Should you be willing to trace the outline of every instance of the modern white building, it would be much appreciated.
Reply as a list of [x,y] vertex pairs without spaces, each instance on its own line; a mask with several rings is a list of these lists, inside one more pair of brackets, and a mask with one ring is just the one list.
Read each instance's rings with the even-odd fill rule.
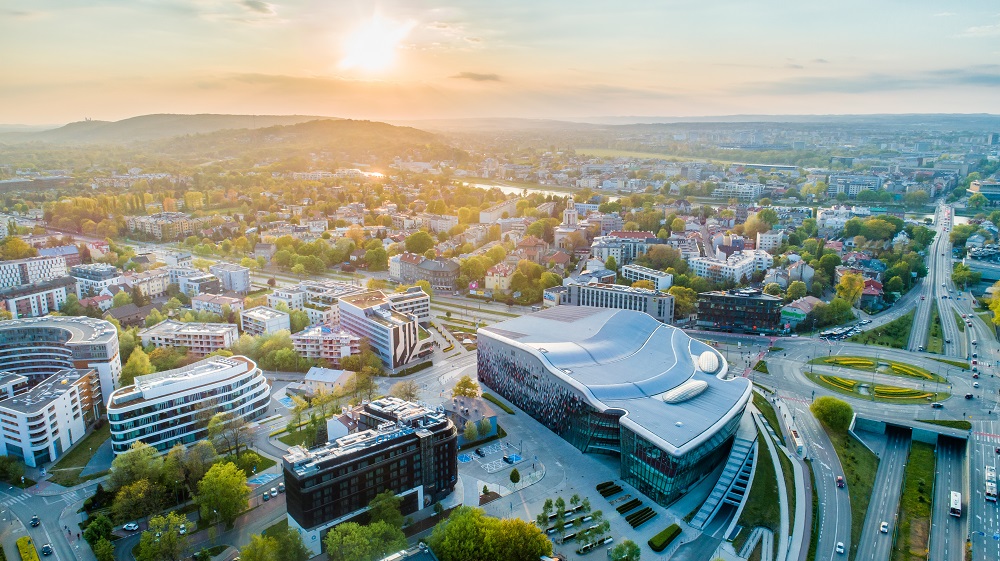
[[619,266],[632,263],[636,258],[646,253],[651,245],[662,243],[664,242],[656,238],[652,232],[629,231],[613,232],[606,236],[597,236],[592,243],[591,252],[593,257],[605,263],[609,257],[613,257]]
[[196,311],[202,311],[223,315],[224,307],[228,306],[229,310],[235,312],[241,312],[244,308],[244,300],[241,298],[237,298],[218,295],[201,294],[191,298],[192,309]]
[[86,317],[50,317],[46,317],[0,321],[0,368],[11,373],[24,376],[32,383],[37,383],[60,371],[79,369],[92,369],[96,371],[100,381],[101,394],[106,398],[119,386],[122,365],[119,355],[119,342],[116,328],[110,322]]
[[291,335],[292,342],[294,350],[302,357],[314,359],[324,359],[330,361],[334,367],[339,367],[341,359],[361,353],[361,338],[345,330],[323,325],[313,325],[299,332]]
[[491,224],[504,217],[504,213],[509,217],[513,217],[516,213],[517,198],[512,198],[496,204],[485,210],[481,210],[479,214],[479,223],[486,224]]
[[589,283],[585,284],[571,283],[565,286],[568,290],[568,298],[560,300],[560,304],[605,308],[631,310],[643,312],[665,323],[673,322],[674,310],[674,297],[669,294],[655,290],[611,284]]
[[404,365],[417,356],[420,345],[418,324],[415,316],[393,311],[391,301],[380,291],[369,291],[347,296],[339,299],[340,317],[341,327],[357,336],[367,338],[373,351],[379,355],[385,365],[391,369]]
[[136,440],[144,442],[164,453],[177,444],[189,445],[207,437],[207,428],[200,418],[199,412],[232,412],[250,421],[261,417],[268,408],[270,387],[262,372],[252,360],[242,356],[214,357],[177,369],[136,377],[134,384],[119,389],[110,396],[107,412],[111,428],[112,449],[116,455],[126,452]]
[[667,290],[672,286],[673,276],[672,274],[642,266],[633,264],[629,264],[620,268],[620,272],[623,277],[633,283],[639,281],[644,280],[652,282],[655,290]]
[[60,256],[52,257],[34,257],[0,262],[0,288],[21,286],[50,279],[67,276],[67,270],[65,258]]
[[160,256],[163,262],[169,267],[191,267],[193,262],[192,253],[185,251],[166,251]]
[[713,191],[712,196],[719,198],[735,198],[747,202],[754,201],[760,199],[762,195],[764,186],[758,183],[746,183],[728,182],[722,184]]
[[264,306],[258,306],[253,308],[240,312],[241,326],[243,332],[253,336],[257,336],[274,333],[281,330],[290,330],[290,314]]
[[691,272],[715,282],[731,281],[737,283],[744,282],[744,279],[750,279],[757,272],[765,271],[773,265],[773,257],[764,250],[744,250],[734,252],[725,259],[710,257],[700,257],[689,260],[688,264]]
[[[99,415],[101,400],[100,380],[96,371],[92,369],[69,369],[56,372],[27,391],[0,401],[0,441],[5,455],[15,457],[31,467],[40,467],[59,458],[75,443],[84,437],[88,422],[92,422]],[[0,380],[9,378],[9,374],[0,372]]]
[[784,232],[779,230],[778,231],[773,230],[766,232],[757,232],[756,249],[766,251],[773,255],[782,245],[784,237]]
[[113,286],[122,285],[126,282],[121,271],[113,265],[102,263],[92,263],[90,264],[81,264],[70,268],[69,273],[76,281],[76,290],[78,298],[100,295],[103,291]]
[[345,296],[366,291],[364,287],[338,281],[328,280],[303,280],[297,287],[278,289],[268,296],[268,307],[276,307],[278,303],[283,303],[291,310],[304,310],[309,316],[310,324],[336,325],[341,320],[338,305],[339,299]]
[[408,288],[405,292],[387,294],[386,296],[392,305],[393,310],[403,314],[410,314],[416,317],[418,322],[424,325],[428,324],[431,318],[430,311],[430,297],[418,286]]
[[209,271],[219,279],[222,287],[226,290],[244,294],[248,293],[251,288],[251,283],[250,268],[239,265],[228,263],[218,263],[210,266]]
[[190,322],[186,323],[168,319],[153,326],[140,330],[138,334],[142,341],[143,345],[152,345],[156,347],[185,347],[193,356],[203,357],[215,351],[231,347],[239,338],[238,328],[235,324]]

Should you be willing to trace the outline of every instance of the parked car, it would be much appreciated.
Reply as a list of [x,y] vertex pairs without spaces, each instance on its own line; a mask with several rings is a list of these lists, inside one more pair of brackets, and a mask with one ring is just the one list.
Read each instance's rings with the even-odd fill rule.
[[477,456],[481,457],[485,457],[486,454],[485,453],[481,448],[476,448],[474,451]]
[[513,464],[514,462],[508,455],[504,455],[503,457],[503,461],[509,464]]
[[285,487],[284,483],[279,483],[278,488],[278,492],[280,493],[284,493],[285,491]]
[[262,496],[264,502],[266,502],[270,500],[270,494],[267,492],[265,492]]
[[128,523],[123,526],[123,530],[128,531],[137,531],[139,528],[138,524],[134,522],[129,522],[131,523]]
[[187,532],[186,524],[181,524],[178,529],[178,533],[181,535],[185,535]]
[[278,493],[277,488],[272,487],[270,491],[270,493],[272,497],[277,497]]

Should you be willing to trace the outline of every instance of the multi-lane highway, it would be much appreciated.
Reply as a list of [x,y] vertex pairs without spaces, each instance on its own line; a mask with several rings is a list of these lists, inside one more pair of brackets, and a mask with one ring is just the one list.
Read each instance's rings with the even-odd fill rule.
[[967,442],[950,438],[941,438],[936,449],[935,478],[933,486],[931,532],[929,538],[929,560],[962,560],[964,553],[966,538],[967,517],[956,517],[949,514],[951,492],[956,491],[966,495],[964,475],[968,467],[965,459]]
[[[898,521],[898,511],[902,485],[910,443],[910,435],[908,429],[889,428],[887,432],[887,442],[879,463],[868,509],[854,561],[889,561],[892,549],[892,540]],[[886,522],[886,532],[881,532],[881,525]]]

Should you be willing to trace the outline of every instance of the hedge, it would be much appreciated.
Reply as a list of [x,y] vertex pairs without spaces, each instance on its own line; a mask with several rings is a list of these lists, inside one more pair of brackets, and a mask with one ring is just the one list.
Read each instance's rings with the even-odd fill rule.
[[17,547],[21,557],[22,561],[39,561],[38,553],[30,537],[25,536],[20,538],[16,541]]
[[406,368],[395,374],[388,377],[403,377],[424,370],[433,366],[433,361],[430,360],[407,368]]
[[514,410],[505,404],[500,401],[499,399],[492,395],[487,393],[483,393],[482,398],[496,405],[500,408],[507,413],[512,415],[516,413]]
[[681,534],[681,529],[677,524],[673,524],[664,530],[650,538],[647,543],[653,551],[658,553],[663,551],[669,544]]

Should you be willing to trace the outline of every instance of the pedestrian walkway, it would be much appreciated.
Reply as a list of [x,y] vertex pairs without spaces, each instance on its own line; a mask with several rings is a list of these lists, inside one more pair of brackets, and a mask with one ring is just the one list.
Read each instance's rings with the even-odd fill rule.
[[744,559],[748,559],[750,555],[759,542],[761,544],[761,561],[773,561],[773,552],[774,536],[770,529],[760,527],[755,527],[738,555]]

